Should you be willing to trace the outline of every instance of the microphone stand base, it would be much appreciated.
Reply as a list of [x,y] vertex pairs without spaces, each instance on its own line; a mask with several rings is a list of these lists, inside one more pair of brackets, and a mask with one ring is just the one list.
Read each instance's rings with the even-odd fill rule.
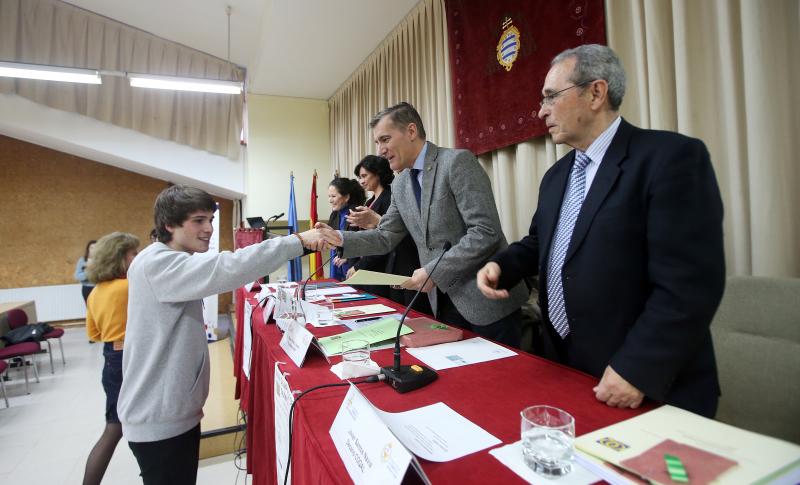
[[393,387],[398,393],[405,393],[425,386],[433,382],[438,378],[438,374],[431,369],[420,365],[401,365],[398,370],[391,366],[381,368],[381,374],[386,375],[386,383]]

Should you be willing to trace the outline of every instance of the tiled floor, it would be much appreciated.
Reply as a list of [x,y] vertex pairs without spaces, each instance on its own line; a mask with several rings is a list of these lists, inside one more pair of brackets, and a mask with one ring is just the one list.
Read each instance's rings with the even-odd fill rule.
[[[103,361],[101,344],[88,344],[83,326],[66,329],[63,340],[67,363],[66,367],[61,364],[58,345],[54,344],[55,374],[51,374],[49,360],[45,354],[36,357],[42,382],[36,384],[31,373],[30,395],[25,395],[23,375],[19,369],[9,369],[10,380],[5,383],[11,407],[6,409],[0,398],[0,485],[81,484],[86,457],[103,429],[105,399],[100,380]],[[244,484],[246,475],[235,467],[232,454],[200,461],[197,483],[202,485],[233,484]],[[118,446],[105,476],[104,483],[117,485],[140,484],[138,465],[123,438]]]

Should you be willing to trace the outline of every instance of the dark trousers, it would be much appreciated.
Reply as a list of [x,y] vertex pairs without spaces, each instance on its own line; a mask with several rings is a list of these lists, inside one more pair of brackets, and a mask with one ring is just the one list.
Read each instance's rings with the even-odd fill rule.
[[510,314],[488,325],[475,325],[466,320],[458,311],[449,297],[444,293],[437,290],[437,319],[445,323],[464,329],[469,330],[479,335],[514,348],[519,348],[521,340],[521,329],[520,325],[522,317],[521,309],[516,310]]
[[196,481],[199,458],[200,424],[183,434],[163,440],[151,442],[128,442],[130,447],[139,465],[144,485],[194,485]]
[[113,342],[105,342],[103,349],[103,353],[105,361],[101,380],[106,396],[106,422],[111,423],[120,423],[117,412],[117,403],[122,381],[122,362],[123,350],[115,351],[113,348]]

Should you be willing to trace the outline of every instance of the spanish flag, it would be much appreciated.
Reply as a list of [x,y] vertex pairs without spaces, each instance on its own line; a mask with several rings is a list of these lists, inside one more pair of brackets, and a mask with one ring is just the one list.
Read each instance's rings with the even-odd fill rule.
[[[310,211],[310,226],[312,229],[318,220],[317,207],[317,194],[316,190],[317,174],[316,169],[313,175],[311,188]],[[322,264],[321,259],[321,254],[317,252],[310,255],[309,264],[309,268],[312,279],[317,280],[323,277],[321,269]]]

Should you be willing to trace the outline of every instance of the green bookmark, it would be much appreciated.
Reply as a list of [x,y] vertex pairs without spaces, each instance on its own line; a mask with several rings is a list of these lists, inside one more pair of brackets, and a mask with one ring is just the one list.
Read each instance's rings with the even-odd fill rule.
[[665,454],[664,457],[668,473],[672,481],[676,482],[687,483],[689,482],[687,471],[679,458],[673,455]]

